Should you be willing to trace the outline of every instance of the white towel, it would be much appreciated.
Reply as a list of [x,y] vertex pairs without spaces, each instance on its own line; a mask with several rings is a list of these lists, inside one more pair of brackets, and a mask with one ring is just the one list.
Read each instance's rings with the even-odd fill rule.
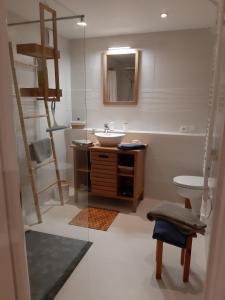
[[113,102],[117,101],[117,80],[116,71],[114,70],[109,70],[108,73],[108,89],[109,97],[109,101],[113,101]]

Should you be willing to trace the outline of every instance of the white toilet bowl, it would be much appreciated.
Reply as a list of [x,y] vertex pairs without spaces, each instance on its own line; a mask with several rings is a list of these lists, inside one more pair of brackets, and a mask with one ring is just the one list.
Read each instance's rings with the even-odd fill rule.
[[178,177],[174,177],[173,181],[177,189],[177,192],[181,197],[189,199],[191,203],[192,209],[193,211],[199,215],[200,215],[202,202],[202,197],[204,186],[204,178],[199,176],[176,176]]

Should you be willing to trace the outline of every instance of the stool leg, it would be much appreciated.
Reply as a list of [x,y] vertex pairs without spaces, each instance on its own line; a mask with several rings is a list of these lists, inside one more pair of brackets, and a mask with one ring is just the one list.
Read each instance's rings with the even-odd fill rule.
[[188,282],[189,280],[190,264],[191,259],[192,243],[192,237],[190,236],[191,237],[187,237],[186,247],[185,254],[184,264],[183,277],[183,282]]
[[156,257],[156,279],[161,279],[162,267],[162,263],[163,247],[163,242],[159,240],[157,240]]
[[191,203],[190,199],[186,198],[185,199],[185,208],[190,209],[192,209]]
[[185,248],[182,248],[181,251],[181,265],[183,266],[184,265],[185,255]]

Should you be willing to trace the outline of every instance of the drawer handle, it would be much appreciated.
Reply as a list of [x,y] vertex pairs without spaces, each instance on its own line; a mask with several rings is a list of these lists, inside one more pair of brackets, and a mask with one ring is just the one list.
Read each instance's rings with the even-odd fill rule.
[[109,156],[104,154],[100,154],[99,157],[102,158],[109,158]]

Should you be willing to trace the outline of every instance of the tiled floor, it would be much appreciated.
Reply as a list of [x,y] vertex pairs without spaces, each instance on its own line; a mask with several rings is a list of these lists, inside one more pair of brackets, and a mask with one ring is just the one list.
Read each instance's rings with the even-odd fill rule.
[[[44,220],[43,224],[32,226],[34,230],[92,241],[94,243],[78,266],[72,274],[56,297],[56,300],[137,300],[186,300],[203,299],[203,285],[205,274],[206,265],[205,258],[205,239],[201,236],[194,240],[190,279],[190,283],[186,284],[182,283],[182,268],[179,263],[180,259],[180,249],[166,244],[164,254],[164,261],[163,278],[159,282],[155,278],[155,241],[151,239],[153,224],[146,220],[145,216],[150,207],[158,203],[155,200],[145,199],[140,205],[136,214],[129,213],[129,207],[125,205],[107,232],[99,231],[68,225],[68,223],[81,209],[71,204],[67,204],[63,207],[55,206],[44,215]],[[108,207],[116,208],[114,202],[107,202]],[[103,202],[95,201],[91,204],[101,206]]]

